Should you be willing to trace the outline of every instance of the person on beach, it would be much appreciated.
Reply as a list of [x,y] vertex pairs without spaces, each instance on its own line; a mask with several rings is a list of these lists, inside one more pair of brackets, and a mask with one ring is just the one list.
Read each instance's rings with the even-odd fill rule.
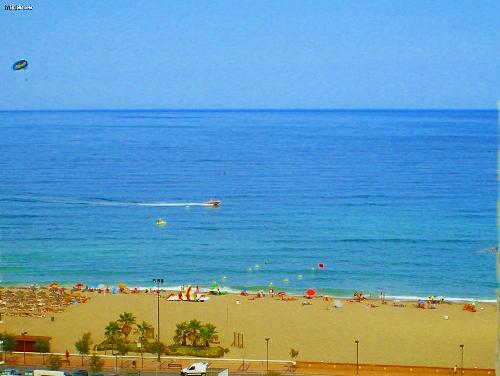
[[69,357],[70,355],[68,350],[66,350],[65,353],[65,357],[68,362],[69,362]]
[[456,375],[457,373],[457,366],[456,364],[453,368],[453,374]]
[[354,294],[354,300],[357,302],[362,302],[360,301],[367,299],[363,296],[362,292],[356,291]]
[[379,299],[380,297],[381,304],[385,304],[385,296],[384,292],[380,292]]

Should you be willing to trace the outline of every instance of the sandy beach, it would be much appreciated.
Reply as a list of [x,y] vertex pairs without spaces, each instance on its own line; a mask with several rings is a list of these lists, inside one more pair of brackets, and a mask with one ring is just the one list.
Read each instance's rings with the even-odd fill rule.
[[[463,310],[463,304],[439,304],[436,309],[416,309],[413,302],[404,302],[406,307],[395,307],[391,300],[384,306],[378,301],[370,301],[377,307],[369,308],[366,301],[358,303],[341,299],[343,308],[334,308],[332,302],[319,297],[308,300],[311,305],[303,305],[303,297],[293,301],[283,301],[276,297],[253,298],[237,295],[214,296],[204,303],[167,301],[164,293],[160,301],[161,341],[167,344],[171,344],[176,323],[194,318],[215,324],[219,335],[221,346],[230,348],[227,358],[266,359],[265,337],[269,337],[269,359],[290,360],[289,351],[293,348],[299,350],[298,360],[333,362],[355,362],[355,339],[359,340],[360,363],[437,366],[450,367],[460,362],[460,344],[464,344],[464,363],[465,367],[495,368],[496,308],[494,304],[478,303],[474,313]],[[4,316],[1,330],[17,334],[24,331],[32,335],[52,336],[50,349],[54,352],[75,351],[74,344],[86,330],[91,332],[94,343],[104,341],[104,327],[124,311],[133,313],[138,321],[146,320],[156,328],[157,299],[155,294],[109,294],[87,293],[92,299],[82,304],[72,304],[64,312],[48,314],[44,317],[16,317]],[[242,333],[244,337],[244,349],[231,346],[234,332]]]

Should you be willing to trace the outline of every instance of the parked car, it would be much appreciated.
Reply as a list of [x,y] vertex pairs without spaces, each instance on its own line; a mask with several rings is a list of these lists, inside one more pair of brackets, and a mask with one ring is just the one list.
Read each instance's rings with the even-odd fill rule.
[[23,375],[21,371],[14,369],[5,369],[1,371],[1,376],[21,376]]
[[81,369],[74,371],[72,374],[72,376],[88,376],[88,371],[83,369]]

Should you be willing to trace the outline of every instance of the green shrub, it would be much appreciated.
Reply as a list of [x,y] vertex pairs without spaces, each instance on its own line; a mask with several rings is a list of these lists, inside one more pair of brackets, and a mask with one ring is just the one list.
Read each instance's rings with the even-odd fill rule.
[[[118,341],[115,343],[109,343],[109,341],[105,340],[99,344],[95,346],[94,345],[94,350],[97,351],[119,351],[119,349],[125,349],[122,346],[126,345],[127,352],[140,352],[140,349],[138,348],[136,343],[126,343],[126,344],[122,341]],[[146,343],[143,343],[143,352],[148,352],[146,349]]]
[[145,350],[143,351],[154,354],[158,354],[159,353],[160,355],[164,353],[167,346],[161,342],[152,342],[154,343],[149,343],[143,347],[145,347]]
[[180,356],[190,356],[201,357],[216,358],[223,357],[225,353],[229,351],[229,349],[226,349],[220,346],[216,347],[206,347],[208,348],[203,347],[183,346],[176,346],[175,344],[168,347],[168,351],[169,355]]
[[90,371],[93,373],[97,373],[102,371],[103,368],[105,363],[103,359],[101,359],[98,355],[94,354],[93,354],[90,359],[89,364]]
[[11,333],[4,331],[4,333],[0,333],[0,338],[3,342],[3,343],[2,347],[4,352],[10,352],[14,351],[15,347],[15,335]]
[[58,370],[60,369],[62,365],[62,361],[60,357],[60,356],[55,355],[51,354],[47,357],[47,366],[49,369],[50,370]]

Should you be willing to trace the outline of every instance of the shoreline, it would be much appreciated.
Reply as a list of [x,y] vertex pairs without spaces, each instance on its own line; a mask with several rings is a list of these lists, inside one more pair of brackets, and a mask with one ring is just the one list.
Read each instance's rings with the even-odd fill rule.
[[[443,295],[436,295],[436,297],[443,298],[446,302],[457,303],[463,303],[474,302],[490,304],[497,304],[497,298],[455,297]],[[0,283],[0,289],[27,289],[31,287],[42,288],[48,288],[50,283],[44,284],[32,283],[8,284]],[[386,300],[400,300],[406,302],[410,301],[427,300],[429,296],[417,295],[385,295]],[[292,296],[298,298],[304,297],[304,294],[300,293],[297,289],[288,289],[285,287],[274,288],[275,293],[281,291],[285,291],[287,296]],[[359,290],[353,290],[350,295],[319,294],[315,297],[327,297],[337,299],[352,299],[354,292]],[[177,292],[181,290],[183,286],[196,286],[194,285],[185,284],[176,286],[162,286],[160,289],[161,292]],[[239,295],[242,290],[229,286],[219,286],[221,292],[226,294]],[[139,291],[143,292],[147,290],[157,289],[153,286],[138,286],[130,285],[129,290],[136,288]],[[267,296],[269,286],[262,287],[257,289],[244,289],[250,294],[257,294],[259,290],[263,290]],[[68,284],[63,283],[58,285],[68,290],[74,289],[76,283]],[[207,294],[211,291],[211,287],[199,285],[201,293]],[[378,294],[371,294],[369,293],[364,295],[368,299],[378,300]],[[113,288],[118,289],[118,284],[101,284],[112,291]],[[90,285],[93,290],[97,289],[97,285]],[[81,289],[82,292],[90,290]]]

